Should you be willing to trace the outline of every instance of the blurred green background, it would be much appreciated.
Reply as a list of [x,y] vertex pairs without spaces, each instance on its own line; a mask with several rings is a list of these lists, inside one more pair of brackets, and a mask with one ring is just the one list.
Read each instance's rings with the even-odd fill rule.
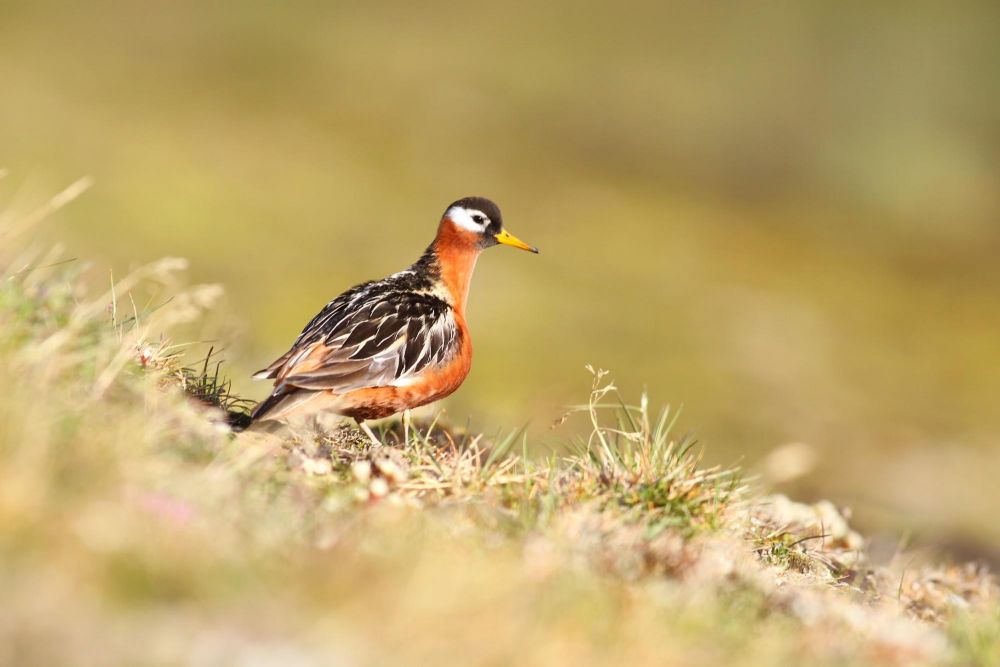
[[547,428],[565,404],[582,400],[589,385],[584,363],[611,369],[627,397],[647,387],[655,403],[685,404],[683,425],[699,432],[711,461],[738,462],[803,498],[825,496],[854,507],[859,524],[891,536],[910,530],[957,553],[997,557],[1000,408],[1000,6],[995,2],[570,3],[96,2],[5,0],[0,6],[0,165],[10,172],[0,184],[4,204],[27,209],[79,176],[91,175],[96,186],[44,232],[107,272],[171,254],[192,259],[194,280],[225,284],[229,301],[203,335],[222,339],[238,389],[259,398],[267,390],[246,377],[282,352],[318,307],[349,285],[403,268],[424,249],[447,202],[481,193],[499,201],[511,231],[543,249],[539,256],[493,249],[480,261],[469,310],[478,355],[469,381],[445,404],[451,419],[489,430],[530,421],[538,442],[566,437]]

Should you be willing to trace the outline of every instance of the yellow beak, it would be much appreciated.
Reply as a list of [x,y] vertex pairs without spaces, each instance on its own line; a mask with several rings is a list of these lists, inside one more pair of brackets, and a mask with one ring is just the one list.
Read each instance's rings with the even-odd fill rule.
[[537,248],[533,247],[522,241],[505,230],[502,230],[495,235],[496,240],[501,244],[535,253],[539,252]]

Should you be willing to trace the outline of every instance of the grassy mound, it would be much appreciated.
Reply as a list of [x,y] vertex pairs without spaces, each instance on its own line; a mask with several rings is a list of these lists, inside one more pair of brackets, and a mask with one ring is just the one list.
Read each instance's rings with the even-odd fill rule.
[[[589,400],[576,411],[590,434],[542,457],[518,432],[492,438],[433,423],[385,426],[382,447],[374,447],[351,428],[267,435],[230,429],[247,406],[229,393],[214,358],[187,369],[166,336],[177,323],[195,318],[219,296],[217,288],[177,288],[180,260],[165,260],[128,275],[103,294],[90,292],[72,264],[46,253],[15,252],[33,220],[5,221],[0,252],[0,543],[0,663],[21,665],[326,664],[608,664],[846,665],[993,664],[1000,662],[1000,620],[995,579],[977,565],[912,565],[904,555],[877,567],[865,555],[864,542],[833,504],[804,505],[749,489],[735,470],[703,467],[690,439],[676,436],[675,413],[623,402],[603,371],[593,371]],[[126,295],[149,282],[167,286],[174,296],[167,306],[147,310],[134,306]]]

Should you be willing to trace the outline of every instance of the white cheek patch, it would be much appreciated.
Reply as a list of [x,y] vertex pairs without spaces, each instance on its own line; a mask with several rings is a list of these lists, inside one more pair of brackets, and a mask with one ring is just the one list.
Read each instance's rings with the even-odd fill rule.
[[478,233],[482,232],[488,222],[484,224],[477,224],[473,219],[473,215],[482,215],[485,221],[489,219],[481,212],[476,210],[472,210],[457,206],[448,209],[445,216],[450,219],[459,227],[466,230]]

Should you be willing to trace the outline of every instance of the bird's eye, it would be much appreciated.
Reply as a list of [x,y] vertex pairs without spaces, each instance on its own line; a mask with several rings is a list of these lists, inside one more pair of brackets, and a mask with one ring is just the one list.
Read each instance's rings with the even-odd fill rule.
[[485,217],[482,215],[477,214],[472,216],[473,221],[478,224],[483,224],[485,221]]

